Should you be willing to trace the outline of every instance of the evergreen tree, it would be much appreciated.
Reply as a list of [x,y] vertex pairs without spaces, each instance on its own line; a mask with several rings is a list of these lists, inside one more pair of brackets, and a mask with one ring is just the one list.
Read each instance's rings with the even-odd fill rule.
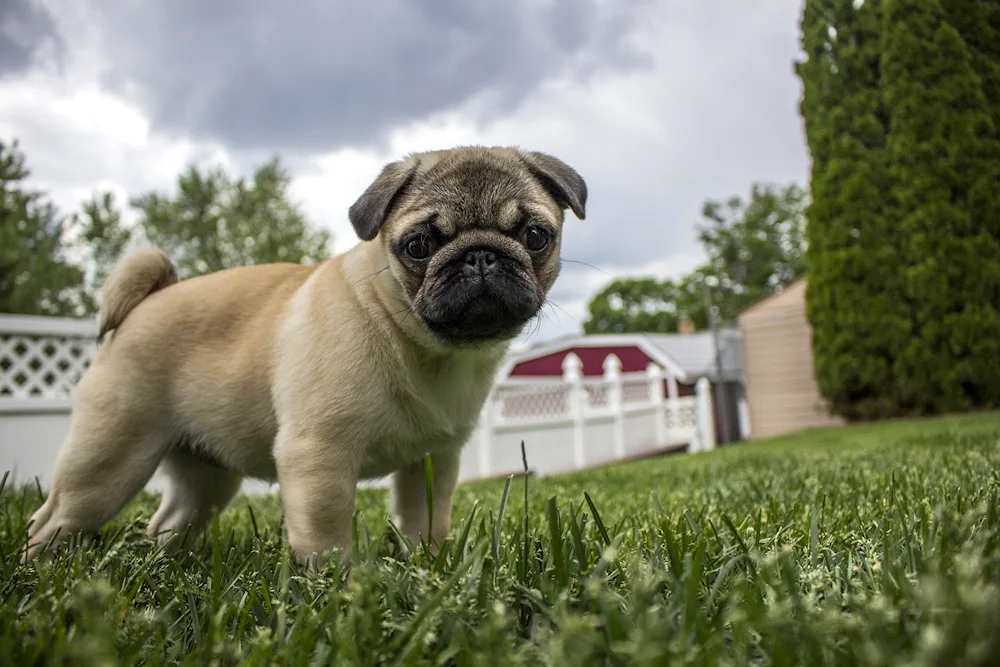
[[887,142],[893,158],[891,196],[901,211],[895,223],[912,322],[911,336],[894,368],[900,395],[899,411],[929,414],[997,405],[1000,394],[1000,258],[1000,143],[983,86],[974,66],[974,56],[938,0],[884,0],[882,71],[885,101],[892,122]]
[[81,314],[81,295],[82,271],[66,258],[65,225],[53,205],[42,193],[29,189],[25,183],[30,174],[25,155],[16,140],[9,143],[0,141],[0,313],[67,316]]
[[993,122],[995,132],[1000,136],[1000,3],[995,0],[941,0],[949,23],[954,26],[965,43],[972,66],[980,80]]
[[1000,244],[1000,65],[1000,10],[997,3],[966,0],[807,0],[802,19],[802,42],[808,58],[797,66],[804,88],[801,108],[813,162],[807,232],[809,273],[807,312],[813,328],[816,377],[836,413],[854,419],[938,413],[1000,404]]
[[812,161],[812,169],[806,234],[809,275],[806,300],[807,316],[812,327],[815,374],[820,389],[834,412],[849,418],[869,418],[892,412],[899,399],[894,367],[910,335],[910,309],[905,300],[906,288],[899,271],[895,208],[886,195],[890,188],[890,157],[887,146],[889,119],[881,98],[881,0],[867,0],[858,6],[853,0],[806,0],[802,17],[802,45],[807,58],[796,65],[803,87],[801,110]]

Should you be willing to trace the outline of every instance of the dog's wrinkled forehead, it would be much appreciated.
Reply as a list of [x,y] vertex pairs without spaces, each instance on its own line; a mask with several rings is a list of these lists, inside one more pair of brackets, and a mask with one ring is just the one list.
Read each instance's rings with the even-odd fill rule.
[[411,154],[402,160],[386,165],[376,179],[350,208],[349,217],[361,240],[372,240],[390,217],[405,220],[408,212],[423,210],[441,215],[440,224],[454,226],[454,233],[465,227],[503,227],[516,224],[519,204],[530,203],[538,210],[547,210],[555,220],[561,221],[563,210],[570,209],[582,221],[585,216],[587,187],[581,176],[567,164],[547,154],[504,147],[461,147],[447,150]]
[[[434,210],[438,215],[437,225],[444,234],[453,235],[470,228],[498,228],[504,231],[512,230],[518,223],[522,204],[530,202],[538,206],[545,206],[546,193],[525,168],[520,170],[479,160],[466,159],[439,165],[429,170],[415,181],[412,196],[401,210]],[[552,209],[552,216],[559,216],[559,211]]]

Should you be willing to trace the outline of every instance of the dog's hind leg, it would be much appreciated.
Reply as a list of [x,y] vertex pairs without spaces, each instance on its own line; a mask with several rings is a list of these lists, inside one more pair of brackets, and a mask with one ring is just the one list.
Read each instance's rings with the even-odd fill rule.
[[160,470],[167,478],[167,485],[158,508],[148,523],[147,535],[155,538],[162,544],[175,535],[187,536],[190,540],[197,537],[214,516],[226,507],[239,490],[243,479],[239,474],[222,468],[182,447],[174,446],[165,454]]
[[23,562],[31,561],[50,541],[53,548],[71,535],[95,533],[118,514],[151,478],[170,443],[169,435],[156,426],[156,417],[131,405],[118,388],[107,390],[81,380],[68,434],[58,454],[48,498],[30,519],[27,547],[23,554]]

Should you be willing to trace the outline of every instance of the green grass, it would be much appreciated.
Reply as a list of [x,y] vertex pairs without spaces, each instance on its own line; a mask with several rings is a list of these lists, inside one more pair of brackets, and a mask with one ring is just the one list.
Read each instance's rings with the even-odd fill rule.
[[278,498],[239,499],[190,552],[173,558],[155,549],[141,534],[156,499],[141,497],[92,544],[68,548],[52,561],[21,567],[16,558],[26,519],[40,501],[37,489],[4,490],[0,500],[0,664],[174,664],[627,665],[997,665],[1000,655],[1000,414],[819,431],[690,456],[673,456],[557,478],[464,484],[458,492],[453,533],[437,557],[419,548],[407,562],[394,547],[380,491],[360,494],[353,582],[332,565],[318,575],[295,567],[282,540]]

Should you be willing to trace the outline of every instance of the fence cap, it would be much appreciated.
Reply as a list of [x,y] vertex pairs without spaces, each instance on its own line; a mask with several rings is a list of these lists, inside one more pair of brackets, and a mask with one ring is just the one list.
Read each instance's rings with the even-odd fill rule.
[[90,337],[97,338],[98,326],[96,319],[83,319],[0,313],[0,334],[15,335],[44,336]]
[[605,374],[614,375],[618,375],[621,373],[622,365],[622,361],[617,355],[612,353],[605,357],[603,364],[603,369]]
[[579,378],[582,373],[583,363],[579,356],[571,352],[563,359],[562,366],[563,371],[566,376],[575,378]]

